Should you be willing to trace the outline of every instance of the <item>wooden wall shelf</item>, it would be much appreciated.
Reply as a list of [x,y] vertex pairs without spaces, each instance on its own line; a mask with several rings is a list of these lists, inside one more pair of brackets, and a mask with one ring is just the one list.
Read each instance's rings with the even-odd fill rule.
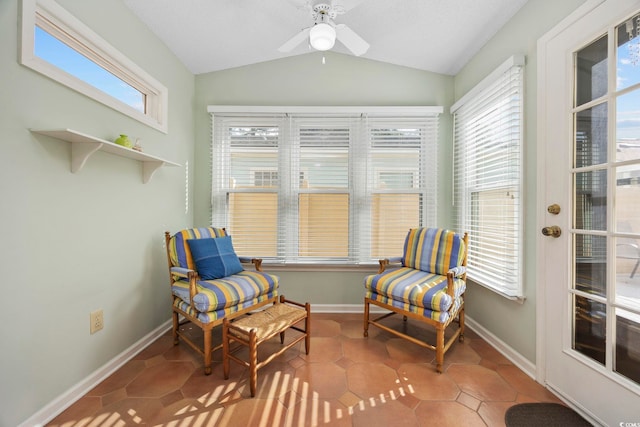
[[81,170],[90,156],[97,151],[102,151],[119,156],[136,160],[142,163],[143,182],[148,183],[156,170],[163,166],[180,166],[179,164],[116,144],[112,142],[91,136],[74,130],[68,129],[38,130],[31,128],[31,132],[51,137],[71,143],[72,147],[71,154],[71,171],[75,173]]

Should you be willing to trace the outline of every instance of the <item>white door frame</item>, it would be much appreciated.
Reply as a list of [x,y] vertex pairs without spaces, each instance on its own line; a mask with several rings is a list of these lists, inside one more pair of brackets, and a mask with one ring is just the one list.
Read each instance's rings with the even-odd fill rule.
[[[548,219],[543,213],[546,209],[547,204],[546,195],[546,163],[547,125],[545,111],[547,96],[553,93],[549,88],[546,79],[547,57],[547,45],[557,36],[601,4],[607,0],[587,0],[587,1],[538,40],[537,46],[537,171],[538,182],[536,199],[537,213],[536,229],[540,230],[547,225]],[[545,384],[546,361],[545,312],[546,283],[541,279],[542,273],[546,270],[545,260],[545,237],[536,231],[537,242],[536,247],[536,269],[538,278],[536,285],[536,379],[540,384]]]
[[[573,51],[568,48],[566,52],[561,52],[567,45],[559,44],[574,38],[574,33],[565,31],[578,31],[582,27],[586,28],[589,21],[581,21],[599,7],[603,6],[602,11],[608,13],[618,6],[621,15],[628,9],[640,7],[638,0],[588,0],[538,41],[537,94],[537,171],[538,182],[536,206],[537,211],[536,264],[537,279],[536,290],[536,380],[551,389],[558,371],[551,375],[550,368],[557,368],[562,365],[549,363],[557,341],[549,341],[551,328],[565,328],[567,320],[563,318],[561,324],[549,323],[549,310],[558,308],[556,302],[548,300],[553,286],[564,286],[566,277],[559,277],[557,281],[550,280],[546,273],[553,265],[546,262],[550,255],[558,255],[562,251],[566,251],[570,245],[564,232],[560,240],[542,236],[539,230],[548,225],[559,225],[564,230],[568,230],[572,227],[570,215],[565,214],[552,219],[546,212],[546,206],[558,201],[548,200],[549,194],[562,194],[560,202],[570,201],[570,189],[566,190],[563,183],[549,183],[548,179],[552,165],[548,163],[548,156],[554,153],[547,152],[547,147],[551,142],[572,141],[572,130],[563,126],[562,134],[552,133],[558,131],[550,123],[557,116],[549,115],[562,110],[571,111],[570,96],[561,94],[573,86],[571,72],[559,77],[555,74],[550,74],[560,69],[556,62],[559,54],[566,53],[565,57],[567,70],[573,70],[570,57]],[[625,395],[619,402],[613,394],[621,390],[610,386],[614,381],[607,378],[600,385],[606,386],[599,392],[612,398],[606,402],[602,399],[596,403],[592,402],[593,407],[585,407],[586,392],[587,388],[599,389],[596,384],[585,384],[583,389],[575,390],[575,399],[573,393],[565,394],[564,390],[556,388],[551,390],[580,412],[593,423],[607,423],[599,418],[598,414],[604,414],[611,419],[611,409],[625,401],[623,413],[627,414],[637,409],[631,406],[638,401],[637,396]],[[558,387],[568,390],[571,386],[565,376],[564,385]],[[571,212],[572,206],[560,206],[566,212]],[[584,43],[588,42],[589,35],[585,34]],[[629,419],[628,422],[637,422],[637,419]],[[604,28],[610,22],[602,22]],[[560,157],[565,151],[559,150]],[[591,379],[598,376],[597,371]],[[564,39],[555,40],[558,36]]]

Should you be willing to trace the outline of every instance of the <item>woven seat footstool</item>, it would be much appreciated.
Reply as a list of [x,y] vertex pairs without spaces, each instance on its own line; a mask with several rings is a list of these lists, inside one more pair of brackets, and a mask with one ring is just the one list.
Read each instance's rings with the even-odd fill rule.
[[[249,368],[251,397],[255,397],[257,378],[257,371],[303,339],[305,340],[305,352],[309,355],[310,343],[310,303],[302,304],[287,300],[280,295],[280,301],[267,309],[233,321],[225,318],[223,322],[223,360],[224,378],[229,379],[230,359]],[[257,348],[260,344],[280,333],[280,344],[284,344],[285,333],[286,329],[294,329],[302,334],[262,361],[258,362]],[[244,346],[249,347],[249,360],[245,361],[233,354]],[[236,342],[241,345],[231,350],[232,342]],[[304,329],[295,325],[304,320]]]

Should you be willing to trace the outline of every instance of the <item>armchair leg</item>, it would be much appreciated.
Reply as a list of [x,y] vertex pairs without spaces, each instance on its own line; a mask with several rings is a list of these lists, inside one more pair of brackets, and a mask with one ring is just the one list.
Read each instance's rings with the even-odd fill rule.
[[204,332],[204,371],[205,375],[210,375],[212,371],[212,355],[211,351],[212,347],[212,329],[202,331]]
[[364,337],[368,337],[369,316],[369,309],[370,309],[368,300],[365,297],[364,308],[364,334],[363,332]]
[[464,341],[465,323],[465,319],[464,306],[460,309],[459,316],[459,327],[460,329],[459,342],[463,342]]
[[172,317],[173,327],[172,326],[173,344],[178,346],[179,340],[178,330],[179,326],[179,317],[177,312],[173,311],[172,313]]
[[311,324],[310,319],[310,304],[307,302],[305,305],[305,309],[307,313],[307,315],[305,319],[305,354],[309,355],[311,333],[310,328]]
[[438,373],[442,373],[443,369],[444,353],[444,328],[438,325],[436,333],[436,369]]
[[230,365],[229,360],[229,351],[228,332],[228,328],[229,322],[227,318],[224,318],[223,321],[222,337],[223,353],[223,372],[225,380],[229,378]]
[[630,278],[632,279],[636,273],[640,264],[640,258],[636,263],[631,273]]

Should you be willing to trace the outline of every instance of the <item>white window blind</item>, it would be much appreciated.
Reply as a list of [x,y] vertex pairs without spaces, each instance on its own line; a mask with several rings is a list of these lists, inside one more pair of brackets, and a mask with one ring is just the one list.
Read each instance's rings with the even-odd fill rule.
[[372,173],[368,181],[372,186],[370,191],[371,215],[371,254],[373,258],[384,258],[390,254],[402,255],[404,238],[409,228],[414,228],[419,224],[435,226],[438,189],[437,162],[437,145],[428,141],[437,141],[437,118],[423,119],[421,123],[411,118],[395,118],[390,120],[386,118],[369,118],[368,123],[368,133],[370,140],[370,165]]
[[405,234],[410,227],[436,224],[438,108],[425,114],[388,116],[363,112],[333,113],[295,113],[269,114],[212,112],[212,225],[227,227],[233,238],[235,250],[242,255],[260,256],[267,261],[287,263],[337,263],[346,264],[369,263],[381,257],[401,255]]
[[278,254],[278,218],[279,204],[282,199],[279,195],[279,184],[282,179],[280,169],[280,142],[287,131],[284,120],[278,117],[254,117],[249,119],[237,118],[219,121],[214,137],[219,143],[214,146],[212,175],[212,223],[216,226],[224,226],[233,231],[234,247],[239,254],[247,254],[251,251],[273,257]]
[[513,57],[453,106],[451,111],[454,116],[454,209],[457,230],[469,231],[468,277],[477,283],[487,287],[505,296],[513,298],[522,296],[522,199],[523,71],[524,57]]

